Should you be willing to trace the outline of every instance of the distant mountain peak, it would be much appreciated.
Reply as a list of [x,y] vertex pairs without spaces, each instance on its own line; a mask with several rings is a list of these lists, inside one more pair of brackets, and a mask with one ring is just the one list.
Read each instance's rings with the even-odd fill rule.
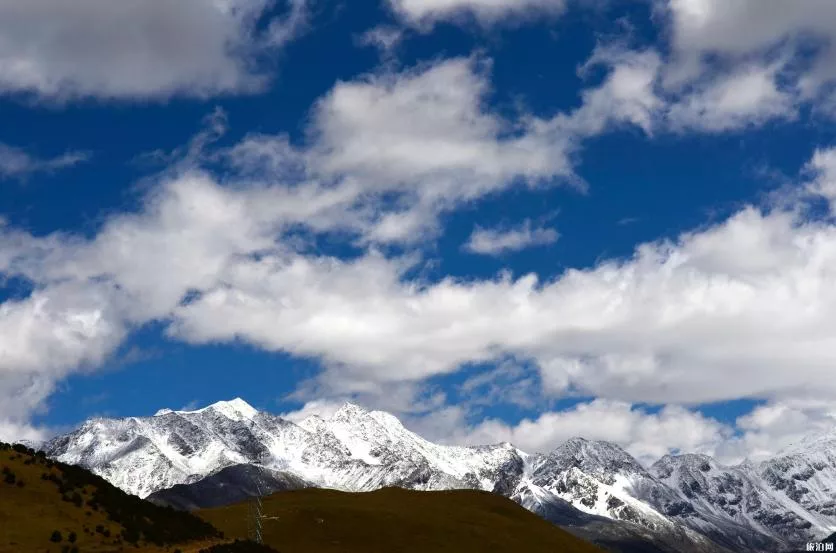
[[390,428],[396,428],[400,429],[404,428],[403,425],[399,419],[393,415],[387,412],[383,411],[373,411],[369,413],[369,416],[377,422],[381,424]]
[[608,441],[596,440],[590,440],[580,437],[575,437],[565,441],[551,452],[551,456],[574,455],[589,458],[597,458],[601,459],[614,458],[629,460],[637,463],[633,457],[617,444]]
[[834,420],[834,428],[829,429],[822,431],[814,431],[805,435],[798,441],[787,446],[777,453],[777,457],[796,455],[804,455],[810,453],[811,450],[817,450],[823,448],[831,449],[836,447],[836,420]]
[[707,455],[698,453],[686,453],[682,454],[667,454],[660,459],[654,464],[668,464],[685,465],[704,464],[702,463],[719,464],[713,458]]
[[346,402],[331,416],[330,421],[343,421],[355,419],[367,415],[368,411],[362,407],[352,402]]
[[228,401],[221,401],[217,402],[197,411],[202,412],[210,409],[223,415],[232,420],[253,419],[259,412],[244,400],[240,398],[235,398]]

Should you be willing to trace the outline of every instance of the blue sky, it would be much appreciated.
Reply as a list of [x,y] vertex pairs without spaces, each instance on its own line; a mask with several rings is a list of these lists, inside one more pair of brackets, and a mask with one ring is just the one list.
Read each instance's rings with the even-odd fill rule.
[[578,0],[385,0],[357,3],[322,0],[133,0],[124,2],[37,0],[25,8],[0,8],[0,381],[0,438],[41,438],[95,415],[130,416],[242,397],[255,406],[296,418],[312,412],[328,413],[346,399],[393,412],[426,437],[457,444],[508,440],[527,450],[548,450],[572,435],[616,441],[644,460],[672,450],[702,451],[732,460],[769,454],[811,429],[833,426],[836,231],[830,206],[836,199],[836,49],[836,7],[817,1],[644,0],[617,2]]

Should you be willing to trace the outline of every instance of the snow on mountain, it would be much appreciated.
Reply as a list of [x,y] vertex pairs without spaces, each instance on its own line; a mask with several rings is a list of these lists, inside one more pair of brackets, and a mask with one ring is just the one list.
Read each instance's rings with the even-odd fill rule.
[[[687,504],[690,508],[680,512],[652,498],[647,499],[669,515],[721,543],[754,551],[780,551],[817,539],[836,529],[836,518],[828,506],[833,504],[836,479],[833,478],[833,464],[828,465],[823,460],[836,453],[835,449],[829,453],[825,451],[797,453],[766,461],[758,466],[747,464],[734,467],[724,466],[707,456],[690,454],[664,457],[651,467],[651,472],[678,494],[682,504]],[[811,482],[805,486],[804,477]],[[807,506],[800,501],[807,499]]]
[[757,473],[775,493],[777,497],[788,499],[791,505],[800,505],[805,513],[812,515],[804,517],[815,526],[828,527],[831,531],[836,530],[836,430],[828,433],[808,436],[801,442],[783,451],[777,456],[761,463],[757,468]]
[[536,488],[566,501],[578,510],[591,515],[629,523],[650,532],[663,542],[675,548],[687,545],[690,551],[717,551],[715,544],[679,521],[669,517],[643,498],[650,497],[674,498],[675,494],[655,478],[631,456],[615,444],[602,441],[590,441],[580,438],[572,438],[547,455],[540,456],[533,461],[530,476],[527,481]]
[[191,484],[234,465],[249,465],[292,475],[318,486],[353,491],[367,491],[390,485],[422,490],[473,488],[502,494],[557,524],[654,540],[660,551],[778,551],[836,531],[836,439],[820,437],[757,466],[724,467],[708,457],[696,455],[665,456],[648,470],[615,444],[572,438],[550,453],[529,455],[508,444],[469,447],[440,445],[426,440],[404,427],[396,417],[381,411],[368,411],[349,402],[328,419],[313,415],[297,424],[255,409],[239,398],[192,411],[159,410],[152,418],[92,419],[70,434],[53,439],[44,446],[47,453],[60,461],[85,466],[120,488],[141,497],[180,484]]

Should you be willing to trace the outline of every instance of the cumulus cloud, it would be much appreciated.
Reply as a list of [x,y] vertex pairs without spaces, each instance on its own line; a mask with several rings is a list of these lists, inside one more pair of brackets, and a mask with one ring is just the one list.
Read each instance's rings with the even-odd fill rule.
[[767,73],[749,70],[753,59],[766,68],[769,60],[775,60],[777,50],[779,62],[791,73],[784,79],[789,79],[797,90],[792,91],[797,100],[814,100],[819,108],[832,103],[828,86],[836,77],[836,51],[833,46],[836,35],[836,5],[826,0],[804,0],[788,3],[777,0],[745,0],[733,2],[718,0],[661,0],[658,4],[663,13],[672,44],[672,62],[669,66],[667,80],[675,84],[698,78],[705,69],[706,54],[719,57],[724,65],[734,67],[739,79],[749,80],[737,83],[742,98],[753,94],[768,95],[757,99],[774,106],[777,100],[774,82]]
[[514,228],[500,229],[488,229],[477,226],[472,233],[467,242],[463,245],[464,249],[473,253],[488,255],[496,255],[508,252],[519,251],[527,248],[552,244],[558,240],[559,236],[558,232],[552,228],[538,227],[532,227],[531,220],[525,220],[522,224]]
[[54,435],[53,431],[49,429],[35,427],[24,423],[18,424],[7,421],[0,421],[0,440],[7,443],[30,442],[40,442]]
[[[454,58],[396,73],[386,70],[348,82],[340,82],[313,107],[308,135],[309,146],[304,152],[292,149],[285,137],[252,136],[229,152],[236,166],[257,167],[264,173],[306,178],[316,183],[317,193],[311,197],[313,187],[295,188],[291,193],[306,194],[306,200],[320,206],[321,220],[308,208],[306,224],[320,230],[340,224],[346,230],[360,233],[362,243],[406,243],[426,240],[438,233],[438,216],[470,201],[505,190],[520,181],[530,186],[578,182],[572,159],[577,153],[582,139],[605,131],[611,125],[632,123],[632,119],[610,111],[605,104],[596,107],[592,123],[585,107],[547,120],[524,114],[511,121],[488,108],[490,93],[490,61],[476,57]],[[330,202],[327,215],[322,201]]]
[[650,134],[658,124],[657,119],[664,110],[666,102],[656,93],[656,82],[663,61],[657,52],[651,50],[633,51],[620,47],[607,47],[599,46],[580,69],[579,74],[584,77],[592,68],[604,67],[609,73],[600,85],[582,91],[583,102],[581,107],[565,120],[564,124],[584,135],[596,135],[609,125],[630,123]]
[[[647,131],[650,126],[649,114],[665,129],[718,132],[760,125],[772,120],[794,118],[800,105],[809,102],[817,111],[836,114],[836,96],[831,85],[836,81],[836,30],[834,5],[826,0],[803,0],[790,4],[780,0],[727,2],[720,0],[656,0],[654,4],[660,31],[670,39],[648,51],[622,54],[621,66],[615,73],[611,88],[603,87],[596,92],[598,105],[605,106],[610,94],[619,90],[631,93],[628,102],[620,104],[622,118],[630,118]],[[513,2],[486,0],[389,0],[390,7],[406,25],[428,30],[437,21],[460,21],[467,16],[486,26],[533,16],[562,14],[570,5],[583,10],[589,3],[560,0],[524,0]],[[593,59],[610,63],[617,47],[600,49]],[[595,109],[588,111],[589,123],[594,122]],[[647,90],[650,84],[660,90]]]
[[[81,0],[70,2],[59,0],[29,0],[25,2],[0,2],[0,93],[19,93],[60,100],[79,97],[116,98],[165,98],[175,95],[206,97],[213,94],[256,90],[265,84],[267,76],[256,67],[257,57],[291,40],[305,22],[306,4],[300,0],[281,3],[284,8],[278,15],[274,1],[266,0]],[[262,18],[270,18],[266,25],[258,25]]]
[[826,382],[833,359],[832,295],[829,287],[836,248],[836,230],[825,222],[799,220],[797,212],[763,212],[749,206],[719,225],[682,235],[677,241],[643,244],[630,260],[608,261],[586,271],[571,270],[552,282],[540,282],[533,274],[514,278],[507,274],[488,281],[403,282],[408,263],[371,254],[350,261],[297,255],[243,260],[223,273],[222,284],[174,311],[173,334],[196,343],[244,338],[260,346],[323,359],[329,368],[320,376],[336,388],[353,391],[369,382],[417,381],[457,370],[463,363],[489,361],[507,352],[536,360],[546,391],[557,396],[572,391],[630,403],[700,403],[747,397],[778,399],[831,394]]
[[[294,239],[278,240],[301,226],[315,233],[347,232],[368,242],[422,240],[421,231],[433,228],[439,212],[509,186],[517,178],[538,182],[570,171],[563,142],[526,124],[514,134],[511,123],[485,109],[482,101],[488,83],[476,59],[453,59],[398,75],[388,73],[338,85],[314,107],[308,145],[302,149],[291,146],[286,137],[251,136],[232,149],[208,154],[214,139],[224,128],[222,113],[207,120],[208,129],[170,160],[174,167],[158,177],[138,212],[111,215],[92,240],[58,232],[41,238],[0,224],[0,273],[29,279],[36,291],[29,299],[2,303],[3,323],[9,325],[9,343],[0,349],[2,371],[31,371],[54,381],[70,371],[101,363],[134,326],[157,320],[172,320],[171,333],[198,341],[216,332],[190,324],[189,315],[205,307],[207,301],[224,303],[224,279],[241,280],[242,290],[228,289],[239,300],[254,292],[243,282],[262,272],[273,284],[298,282],[306,273],[322,281],[325,301],[342,299],[326,290],[332,285],[353,287],[355,278],[398,289],[397,277],[417,260],[388,260],[371,252],[357,262],[353,271],[339,259],[311,258],[296,252]],[[228,164],[238,182],[222,184],[196,166],[207,157]],[[300,355],[319,356],[318,345],[300,343]],[[34,398],[23,412],[35,408],[48,392]],[[334,277],[317,273],[330,265],[335,269]],[[340,326],[340,312],[328,316],[333,325]],[[336,363],[345,363],[339,356],[327,356]],[[264,347],[277,348],[265,336]],[[308,316],[287,311],[290,318]],[[249,327],[248,315],[238,323]]]
[[[511,122],[485,108],[487,68],[478,59],[454,59],[396,74],[386,72],[339,84],[314,107],[306,144],[294,147],[286,137],[253,136],[211,158],[230,165],[222,181],[196,166],[205,153],[189,150],[187,162],[160,177],[137,212],[110,216],[94,238],[61,233],[40,237],[0,226],[0,273],[30,279],[36,290],[30,297],[1,304],[0,375],[16,380],[0,392],[22,398],[13,408],[21,421],[41,403],[55,382],[69,372],[99,365],[133,328],[152,321],[163,322],[170,337],[192,343],[240,341],[321,361],[325,370],[300,389],[299,400],[364,395],[393,410],[434,412],[439,420],[454,421],[462,414],[446,405],[443,394],[423,394],[426,381],[476,363],[516,358],[530,361],[545,393],[553,398],[579,394],[601,398],[594,408],[635,418],[653,431],[629,429],[635,453],[648,456],[661,451],[650,436],[655,432],[692,449],[710,445],[713,424],[672,406],[658,414],[629,415],[636,403],[692,405],[749,396],[784,403],[804,397],[826,401],[836,390],[828,377],[836,360],[836,295],[830,285],[836,275],[836,228],[826,220],[805,220],[802,209],[742,209],[727,220],[668,241],[641,244],[629,259],[606,260],[586,270],[570,270],[547,282],[534,275],[499,274],[492,278],[427,280],[410,276],[424,262],[419,255],[388,257],[373,247],[348,260],[297,248],[294,232],[342,233],[365,244],[412,240],[419,230],[432,229],[440,212],[520,183],[529,184],[568,176],[582,139],[618,124],[652,128],[656,106],[651,87],[658,60],[653,54],[608,57],[612,69],[578,109],[544,121],[527,115]],[[809,196],[827,194],[833,150],[821,149],[800,185]],[[533,431],[511,430],[509,435],[534,448]],[[580,431],[588,413],[579,407],[575,416]]]
[[387,0],[390,7],[403,21],[416,26],[428,26],[438,21],[459,19],[463,16],[471,16],[484,25],[493,24],[508,17],[527,17],[536,14],[549,14],[554,15],[561,14],[566,8],[566,0],[514,0],[510,1],[502,0]]
[[393,63],[396,58],[396,52],[404,38],[405,30],[399,27],[393,26],[379,25],[369,30],[356,38],[359,45],[373,47],[377,49],[383,61],[387,63]]
[[806,168],[809,173],[814,177],[808,185],[808,191],[815,196],[819,196],[825,198],[830,203],[832,211],[836,212],[836,149],[819,149],[814,154]]
[[836,420],[836,407],[832,402],[806,399],[799,399],[783,402],[766,404],[758,407],[751,412],[737,419],[736,424],[742,434],[738,439],[725,444],[718,453],[734,458],[743,455],[755,461],[787,451],[798,450],[803,451],[805,441],[832,431]]
[[668,116],[670,124],[676,130],[696,129],[701,131],[718,132],[741,129],[752,126],[759,126],[768,121],[784,119],[792,119],[797,115],[798,95],[793,91],[782,88],[778,85],[780,64],[774,64],[767,66],[758,65],[738,67],[731,73],[720,76],[698,85],[696,90],[671,105]]
[[[310,400],[299,410],[281,414],[295,423],[314,413],[328,419],[347,399],[358,402],[368,409],[387,409],[398,414],[407,428],[432,441],[452,445],[480,445],[508,442],[529,453],[547,453],[574,437],[612,442],[622,447],[647,467],[664,455],[678,452],[699,453],[712,456],[725,465],[735,465],[747,461],[756,462],[785,453],[804,450],[809,442],[831,434],[836,417],[836,407],[829,401],[795,400],[765,403],[732,421],[723,422],[692,409],[676,405],[668,405],[653,409],[621,401],[604,399],[586,400],[561,411],[545,410],[537,415],[514,423],[481,415],[478,410],[483,400],[495,406],[498,398],[491,391],[454,404],[439,402],[405,410],[402,403],[393,408],[378,396]],[[469,390],[504,379],[506,384],[522,374],[514,374],[517,364],[504,363],[497,368],[470,379]],[[509,384],[500,394],[506,399],[515,395],[515,387]],[[518,405],[526,406],[524,399]],[[533,396],[537,391],[529,389]]]
[[599,45],[579,72],[583,78],[594,68],[602,66],[610,70],[603,83],[582,92],[584,103],[568,122],[580,133],[598,134],[601,128],[614,124],[628,123],[640,128],[648,135],[690,131],[716,133],[759,127],[769,122],[794,119],[802,102],[797,84],[781,83],[787,59],[736,64],[722,71],[701,71],[678,89],[673,90],[665,84],[676,65],[655,50],[632,50],[623,44]]
[[294,411],[286,412],[280,414],[281,417],[294,423],[298,423],[307,418],[315,415],[327,419],[336,413],[345,402],[334,400],[314,400],[304,404],[302,408]]
[[800,0],[790,5],[780,0],[741,0],[734,2],[726,2],[722,0],[662,0],[671,18],[674,45],[680,51],[710,51],[743,54],[772,46],[787,38],[798,40],[807,32],[832,38],[836,32],[833,22],[836,17],[836,6],[826,0]]
[[732,429],[712,419],[676,406],[667,406],[657,413],[651,413],[622,402],[599,399],[578,405],[566,411],[544,413],[535,419],[526,419],[513,426],[496,419],[485,420],[468,431],[463,441],[475,444],[505,441],[510,442],[529,452],[548,452],[568,439],[579,436],[592,440],[604,440],[619,444],[640,460],[647,463],[654,461],[674,448],[689,452],[713,453],[722,442],[732,434]]
[[51,172],[70,167],[89,160],[89,154],[82,152],[69,152],[55,158],[38,158],[19,148],[0,143],[0,179],[7,178],[23,178],[39,172]]

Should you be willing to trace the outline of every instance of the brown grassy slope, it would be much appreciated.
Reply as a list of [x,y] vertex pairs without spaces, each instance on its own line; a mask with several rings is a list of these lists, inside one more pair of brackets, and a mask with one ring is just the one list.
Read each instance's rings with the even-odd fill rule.
[[[279,492],[264,499],[264,542],[286,553],[470,553],[507,553],[523,551],[527,553],[601,553],[601,549],[558,528],[509,500],[491,493],[466,490],[431,492],[420,492],[395,488],[384,489],[366,493],[350,493],[319,489],[309,489]],[[247,502],[229,506],[204,510],[196,512],[229,536],[247,536]]]
[[[0,444],[0,553],[33,553],[73,551],[80,553],[99,553],[123,551],[162,552],[178,548],[184,553],[191,553],[222,541],[216,537],[216,530],[203,521],[191,522],[180,513],[157,507],[118,490],[103,480],[82,469],[53,462],[19,446],[17,451],[4,444]],[[175,539],[160,546],[150,543],[146,536],[140,536],[136,546],[127,541],[123,532],[131,528],[146,528],[157,537],[177,535]],[[61,542],[51,542],[51,536],[56,529],[61,535]],[[75,533],[75,542],[70,541],[70,533]],[[182,543],[174,544],[182,537]]]

